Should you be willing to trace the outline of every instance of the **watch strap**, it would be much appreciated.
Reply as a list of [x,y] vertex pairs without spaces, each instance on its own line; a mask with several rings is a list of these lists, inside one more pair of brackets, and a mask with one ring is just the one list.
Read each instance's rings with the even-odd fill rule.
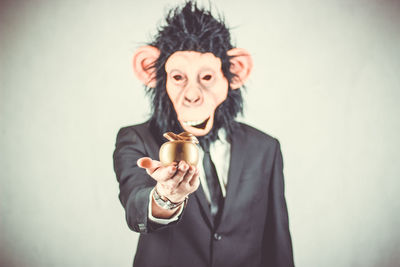
[[161,208],[169,210],[172,210],[178,207],[183,203],[187,202],[188,197],[184,198],[186,199],[178,203],[175,203],[171,201],[167,198],[164,200],[159,193],[158,194],[156,187],[153,192],[153,198],[155,201]]

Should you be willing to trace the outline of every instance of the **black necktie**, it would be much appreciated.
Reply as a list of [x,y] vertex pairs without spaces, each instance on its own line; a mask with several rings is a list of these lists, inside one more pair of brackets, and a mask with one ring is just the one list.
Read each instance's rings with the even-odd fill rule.
[[205,144],[203,148],[204,152],[203,162],[203,166],[205,173],[210,194],[210,202],[211,214],[214,220],[214,223],[218,223],[221,213],[223,206],[224,199],[222,193],[219,181],[215,167],[211,159],[209,149],[209,145]]

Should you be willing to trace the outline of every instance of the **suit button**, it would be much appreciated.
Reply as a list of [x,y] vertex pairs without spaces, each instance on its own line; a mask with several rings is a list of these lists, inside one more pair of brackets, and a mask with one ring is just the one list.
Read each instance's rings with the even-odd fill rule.
[[218,241],[222,239],[222,236],[220,234],[216,233],[214,233],[214,240]]

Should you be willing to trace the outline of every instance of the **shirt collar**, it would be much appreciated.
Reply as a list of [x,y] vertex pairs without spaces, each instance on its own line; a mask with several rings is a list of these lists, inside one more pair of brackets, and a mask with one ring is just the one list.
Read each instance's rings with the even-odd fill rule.
[[226,130],[223,128],[221,128],[218,132],[218,140],[217,138],[216,142],[222,142],[220,143],[224,144],[228,143]]

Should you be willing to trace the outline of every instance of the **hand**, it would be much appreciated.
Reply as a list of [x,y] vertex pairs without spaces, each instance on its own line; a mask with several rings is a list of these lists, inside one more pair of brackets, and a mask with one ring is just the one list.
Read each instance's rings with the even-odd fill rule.
[[180,161],[179,164],[175,162],[167,166],[163,166],[160,162],[144,156],[137,161],[138,166],[145,169],[150,176],[157,181],[156,190],[162,196],[168,198],[171,202],[178,203],[183,201],[190,194],[197,190],[200,184],[199,171],[196,167],[188,164],[184,161]]

